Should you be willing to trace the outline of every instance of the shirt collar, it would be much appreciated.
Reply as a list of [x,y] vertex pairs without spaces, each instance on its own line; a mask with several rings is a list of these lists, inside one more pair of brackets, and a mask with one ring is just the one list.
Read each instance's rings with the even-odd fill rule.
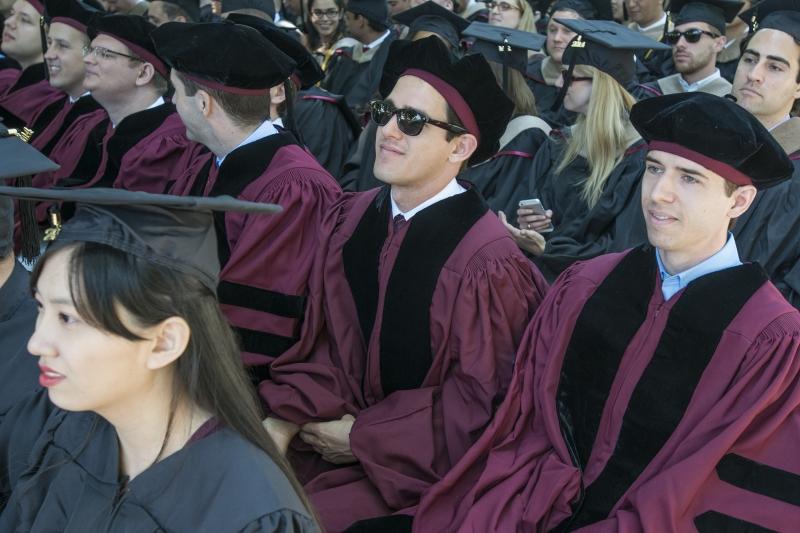
[[660,257],[660,250],[656,249],[656,256],[665,299],[669,299],[672,295],[693,281],[705,275],[740,265],[742,265],[734,237],[730,232],[726,243],[719,251],[704,261],[682,272],[672,275],[667,272]]
[[424,202],[406,212],[402,212],[391,194],[392,219],[398,215],[402,215],[406,221],[410,220],[413,216],[422,210],[436,203],[466,191],[466,189],[459,184],[454,177],[441,191]]
[[391,32],[388,28],[381,36],[372,42],[364,45],[365,49],[371,49],[377,47],[389,36]]
[[255,130],[230,152],[221,156],[216,157],[217,166],[219,167],[227,156],[230,153],[241,147],[277,133],[279,133],[270,120],[266,120]]
[[775,129],[784,123],[791,119],[791,115],[787,115],[787,116],[775,124],[771,127],[767,130],[771,132]]
[[73,104],[79,100],[79,99],[84,97],[85,96],[90,95],[90,93],[91,92],[87,91],[84,93],[76,98],[71,97],[73,96],[69,96],[69,103]]
[[715,69],[713,73],[707,77],[691,84],[685,81],[682,75],[678,77],[678,81],[685,93],[686,92],[693,92],[697,91],[703,87],[721,77],[719,69]]
[[649,31],[657,27],[665,25],[667,16],[665,12],[662,17],[657,21],[645,27],[639,26],[637,22],[636,26],[639,32],[642,33]]

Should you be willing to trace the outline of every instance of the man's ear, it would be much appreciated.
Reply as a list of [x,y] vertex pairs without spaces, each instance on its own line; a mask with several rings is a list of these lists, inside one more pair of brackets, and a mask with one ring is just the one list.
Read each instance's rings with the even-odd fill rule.
[[151,82],[154,77],[156,72],[152,64],[147,62],[142,62],[135,82],[137,86],[144,86]]
[[151,370],[157,370],[166,367],[178,359],[185,351],[189,343],[191,331],[187,322],[182,318],[175,316],[165,320],[155,327],[152,332],[153,336],[153,342],[151,350],[147,357],[147,368]]
[[477,148],[478,144],[477,139],[473,134],[462,134],[454,138],[451,143],[452,150],[448,158],[450,162],[457,163],[462,163],[470,158]]
[[216,105],[216,103],[210,95],[209,93],[201,89],[198,89],[194,96],[194,100],[195,104],[198,108],[199,112],[207,119],[212,111],[212,106]]
[[736,188],[731,197],[733,204],[728,213],[730,218],[737,218],[747,211],[755,199],[757,191],[755,187],[751,185],[741,186]]
[[283,83],[272,87],[269,91],[270,103],[273,105],[277,106],[285,102],[286,98],[285,88]]

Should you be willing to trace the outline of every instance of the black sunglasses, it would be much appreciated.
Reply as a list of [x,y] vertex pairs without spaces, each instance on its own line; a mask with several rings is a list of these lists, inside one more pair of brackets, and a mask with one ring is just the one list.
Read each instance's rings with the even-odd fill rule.
[[697,43],[701,39],[703,35],[707,35],[713,38],[717,38],[720,36],[713,33],[695,28],[693,28],[682,32],[680,31],[669,31],[665,36],[668,43],[672,45],[677,44],[682,35],[688,43]]
[[467,133],[466,129],[460,126],[432,119],[423,113],[412,108],[405,108],[397,109],[388,102],[381,100],[376,100],[369,103],[372,120],[380,126],[385,126],[391,119],[396,114],[398,127],[402,133],[411,136],[419,135],[426,123],[460,135]]
[[564,85],[571,84],[572,82],[583,81],[593,81],[593,77],[583,77],[571,75],[570,74],[569,81],[567,79],[567,71],[562,69],[561,74],[561,78]]

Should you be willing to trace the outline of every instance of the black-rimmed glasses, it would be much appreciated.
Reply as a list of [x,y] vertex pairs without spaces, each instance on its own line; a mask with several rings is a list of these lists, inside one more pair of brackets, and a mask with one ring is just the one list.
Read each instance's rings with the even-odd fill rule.
[[677,44],[682,36],[685,38],[688,43],[695,43],[699,42],[703,35],[707,35],[713,38],[718,38],[719,35],[697,28],[692,28],[683,32],[674,30],[665,34],[666,40],[671,46]]
[[144,60],[138,57],[118,52],[102,47],[85,46],[82,48],[83,56],[86,57],[91,54],[104,60],[112,59],[116,56],[124,57],[135,61],[144,62]]
[[328,19],[336,19],[340,17],[341,13],[340,9],[330,9],[324,10],[316,9],[312,9],[311,14],[314,18],[319,19],[327,18]]
[[468,133],[466,129],[460,126],[432,119],[420,111],[410,108],[403,108],[397,109],[391,104],[383,100],[376,100],[369,103],[372,120],[380,126],[384,126],[389,123],[392,117],[396,115],[398,127],[402,133],[411,136],[419,135],[426,123],[460,135]]
[[490,1],[485,4],[490,11],[496,7],[499,11],[504,12],[511,10],[522,10],[517,6],[512,4],[504,1]]
[[561,79],[563,84],[566,85],[573,82],[580,81],[591,81],[594,79],[591,77],[583,77],[571,75],[568,83],[567,78],[567,71],[562,69],[561,74]]

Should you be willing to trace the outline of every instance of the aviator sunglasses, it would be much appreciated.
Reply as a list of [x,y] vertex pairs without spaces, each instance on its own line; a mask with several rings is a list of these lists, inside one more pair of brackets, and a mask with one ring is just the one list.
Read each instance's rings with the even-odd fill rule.
[[376,100],[369,103],[372,120],[380,126],[386,126],[393,116],[397,115],[397,124],[400,131],[405,134],[411,136],[419,135],[426,123],[460,135],[468,133],[466,129],[460,126],[432,119],[423,113],[412,108],[405,108],[397,109],[391,104],[383,100]]
[[695,43],[699,42],[703,35],[707,35],[713,38],[719,37],[719,35],[696,28],[693,28],[682,32],[680,31],[673,31],[667,32],[665,36],[668,43],[672,45],[677,44],[682,35],[688,43]]

